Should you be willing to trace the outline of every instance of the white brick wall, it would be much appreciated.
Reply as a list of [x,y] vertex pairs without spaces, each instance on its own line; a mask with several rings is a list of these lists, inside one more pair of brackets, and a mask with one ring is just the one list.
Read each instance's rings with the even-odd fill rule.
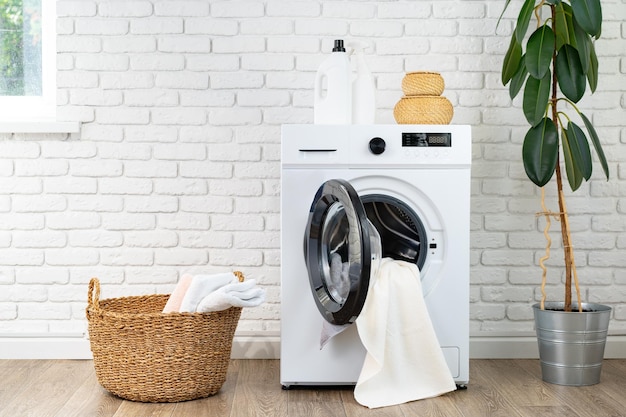
[[[394,123],[392,108],[401,95],[400,82],[406,71],[429,70],[441,72],[446,80],[445,94],[455,105],[454,123],[473,125],[471,328],[475,335],[519,334],[533,330],[530,304],[537,299],[540,270],[536,265],[543,249],[538,193],[526,178],[520,163],[521,142],[526,129],[518,98],[512,104],[498,74],[520,1],[513,2],[496,32],[503,1],[436,1],[411,0],[373,1],[201,0],[179,1],[153,0],[58,0],[58,117],[82,122],[81,132],[75,136],[18,134],[0,137],[0,336],[83,332],[87,283],[93,275],[101,278],[105,297],[170,291],[182,273],[239,269],[268,289],[268,303],[261,308],[244,310],[239,329],[265,335],[279,330],[279,161],[280,123],[312,123],[312,87],[316,68],[330,50],[334,38],[370,39],[376,50],[366,58],[376,78],[379,123]],[[622,0],[604,0],[604,36],[596,43],[602,69],[598,93],[579,104],[596,123],[609,159],[612,179],[607,184],[596,169],[592,182],[569,200],[579,269],[585,299],[614,305],[611,333],[626,334],[625,189],[626,130],[624,126],[626,55],[626,3]],[[560,299],[558,223],[547,292]]]

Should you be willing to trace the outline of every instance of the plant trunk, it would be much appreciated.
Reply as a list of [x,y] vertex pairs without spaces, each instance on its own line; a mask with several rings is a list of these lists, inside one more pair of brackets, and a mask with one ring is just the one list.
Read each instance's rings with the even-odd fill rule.
[[562,189],[562,181],[560,169],[557,161],[556,173],[557,175],[557,188],[559,195],[558,199],[560,214],[560,218],[564,257],[565,267],[565,304],[564,309],[568,312],[572,312],[572,293],[571,289],[572,283],[572,276],[571,253],[572,249],[570,241],[570,237],[568,223],[565,218],[567,216],[564,205]]
[[[565,268],[565,295],[564,310],[568,312],[572,312],[572,295],[571,291],[572,281],[572,266],[571,262],[572,256],[572,247],[570,241],[569,223],[566,219],[567,214],[564,200],[562,178],[560,164],[560,151],[557,157],[556,172],[558,201],[559,209]],[[557,76],[555,64],[556,58],[556,45],[555,45],[552,62],[553,63],[552,74],[552,95],[551,106],[553,122],[559,132],[557,102]],[[554,27],[556,19],[555,6],[551,5],[552,22]]]

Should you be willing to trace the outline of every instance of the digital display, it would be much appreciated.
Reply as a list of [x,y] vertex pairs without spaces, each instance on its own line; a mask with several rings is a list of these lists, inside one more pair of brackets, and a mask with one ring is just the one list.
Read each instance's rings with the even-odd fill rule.
[[451,133],[402,133],[402,147],[451,147]]

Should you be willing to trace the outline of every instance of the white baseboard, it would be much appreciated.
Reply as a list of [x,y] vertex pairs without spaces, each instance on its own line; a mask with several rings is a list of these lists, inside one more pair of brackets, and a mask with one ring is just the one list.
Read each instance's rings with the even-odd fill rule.
[[88,339],[73,337],[39,337],[27,336],[25,337],[4,337],[0,338],[0,359],[92,359],[89,343]]
[[[0,337],[0,359],[92,359],[89,340],[79,337],[20,337],[16,335],[15,337]],[[538,358],[537,343],[535,336],[471,336],[470,341],[470,358],[475,359],[509,359]],[[280,337],[274,334],[270,335],[260,335],[235,335],[231,355],[233,359],[280,359]],[[626,359],[626,336],[617,335],[608,337],[605,352],[605,359]]]
[[[93,359],[89,340],[80,336],[35,336],[31,335],[23,336],[16,335],[9,337],[0,337],[0,359]],[[280,337],[276,335],[235,335],[230,356],[234,359],[278,359],[280,355]]]
[[[475,359],[539,359],[537,340],[535,336],[472,336],[470,339],[470,358]],[[604,358],[608,359],[626,359],[626,336],[620,335],[609,335],[607,339]]]
[[231,352],[231,357],[234,359],[280,359],[280,335],[274,335],[267,336],[259,335],[235,335]]

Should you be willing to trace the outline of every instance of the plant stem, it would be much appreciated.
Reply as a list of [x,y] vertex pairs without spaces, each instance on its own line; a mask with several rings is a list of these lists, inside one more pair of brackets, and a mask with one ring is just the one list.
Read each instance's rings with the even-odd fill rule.
[[541,204],[546,223],[544,230],[544,236],[547,242],[544,256],[540,258],[539,263],[542,270],[541,294],[540,309],[545,311],[545,303],[547,296],[545,288],[547,281],[547,268],[544,263],[550,258],[550,250],[552,241],[549,232],[551,224],[551,216],[545,204],[545,187],[541,187]]
[[[561,228],[564,255],[565,267],[565,303],[564,310],[568,312],[572,311],[572,296],[571,292],[572,280],[572,267],[571,263],[572,255],[571,253],[572,249],[570,241],[569,223],[566,218],[567,214],[563,198],[563,188],[561,171],[560,166],[560,152],[557,156],[556,173],[558,200]],[[556,61],[556,37],[552,61],[553,65],[552,72],[552,98],[551,102],[553,121],[558,132],[559,131],[557,101],[557,76],[555,63]],[[555,32],[556,10],[555,5],[551,5],[552,25]]]

